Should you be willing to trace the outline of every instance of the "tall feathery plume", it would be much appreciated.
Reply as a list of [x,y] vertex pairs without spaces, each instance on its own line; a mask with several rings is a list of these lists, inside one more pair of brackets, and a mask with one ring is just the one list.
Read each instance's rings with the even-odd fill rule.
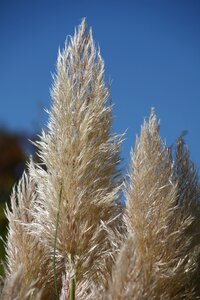
[[[104,85],[104,64],[99,52],[95,48],[91,29],[88,30],[84,19],[72,38],[66,42],[65,49],[58,54],[57,73],[54,77],[54,82],[52,92],[53,103],[47,132],[43,132],[38,143],[40,158],[46,169],[42,169],[38,164],[33,175],[37,183],[38,195],[35,218],[37,219],[33,232],[41,237],[44,243],[48,244],[54,255],[61,255],[64,259],[70,273],[70,287],[74,293],[75,283],[89,276],[91,280],[99,284],[102,280],[106,284],[109,271],[112,263],[113,249],[117,248],[117,243],[110,232],[117,230],[117,225],[121,209],[117,203],[120,184],[118,167],[119,159],[119,151],[121,140],[115,135],[111,135],[110,129],[112,120],[111,111],[111,104],[107,103],[109,96],[109,88]],[[57,279],[55,275],[55,289]]]
[[[49,249],[40,244],[38,237],[32,236],[28,233],[28,228],[34,220],[32,216],[37,195],[35,191],[35,182],[30,176],[25,173],[24,174],[16,189],[14,188],[11,198],[11,210],[7,206],[6,213],[9,223],[7,241],[6,247],[7,257],[6,282],[3,293],[5,294],[5,299],[31,299],[36,299],[36,294],[43,292],[41,299],[54,299],[55,295],[54,291],[52,266]],[[18,288],[15,287],[15,295],[11,293],[14,282],[18,282]],[[24,297],[26,293],[28,296]],[[16,290],[18,293],[16,296]]]
[[184,299],[191,299],[194,295],[194,287],[191,283],[194,265],[190,259],[190,240],[185,239],[185,232],[192,222],[192,218],[188,212],[183,215],[181,210],[177,205],[177,184],[173,182],[173,166],[171,158],[171,153],[159,136],[159,126],[154,111],[152,111],[148,122],[145,122],[141,130],[141,135],[136,141],[135,150],[131,157],[131,168],[129,180],[126,186],[126,220],[128,235],[127,241],[121,251],[113,275],[113,279],[111,283],[105,299]]

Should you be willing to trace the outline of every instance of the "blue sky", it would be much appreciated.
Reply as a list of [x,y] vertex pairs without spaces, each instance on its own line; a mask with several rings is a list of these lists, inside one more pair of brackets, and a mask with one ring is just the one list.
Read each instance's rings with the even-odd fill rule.
[[35,128],[44,127],[47,121],[47,116],[42,107],[49,108],[50,104],[49,90],[52,81],[50,72],[54,73],[58,47],[62,48],[67,34],[73,35],[75,25],[79,24],[83,16],[87,18],[87,23],[93,27],[93,33],[96,43],[100,45],[106,68],[106,78],[112,80],[112,87],[111,92],[114,105],[114,131],[121,132],[129,128],[123,148],[123,156],[128,162],[130,149],[134,146],[135,135],[139,133],[144,117],[149,115],[150,108],[155,107],[158,116],[161,120],[161,136],[166,139],[168,145],[172,145],[183,130],[188,130],[186,140],[190,148],[192,158],[200,168],[200,124],[199,120],[200,114],[200,1],[154,0],[92,1],[86,0],[70,1],[52,0],[13,1],[5,0],[0,2],[0,125],[16,131],[20,130],[33,132]]

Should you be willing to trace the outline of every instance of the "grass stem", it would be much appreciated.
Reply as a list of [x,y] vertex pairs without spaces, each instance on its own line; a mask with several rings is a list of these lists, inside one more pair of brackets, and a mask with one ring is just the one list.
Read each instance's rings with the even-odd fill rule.
[[53,259],[53,263],[54,279],[54,284],[56,296],[57,300],[59,300],[59,296],[57,280],[56,263],[56,248],[57,244],[58,228],[59,223],[60,209],[61,202],[62,190],[62,185],[61,187],[59,197],[59,204],[57,213],[56,218],[56,226],[55,231],[54,244]]

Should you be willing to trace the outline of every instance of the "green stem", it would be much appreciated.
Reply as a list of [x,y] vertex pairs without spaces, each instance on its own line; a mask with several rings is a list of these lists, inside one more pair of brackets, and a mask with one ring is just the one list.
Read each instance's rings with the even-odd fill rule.
[[70,265],[70,274],[69,289],[69,300],[75,300],[75,270],[73,260],[70,252],[68,255],[68,257]]
[[70,295],[69,293],[69,299],[71,300],[75,300],[75,276],[74,275],[70,277],[70,284],[69,291]]
[[58,289],[57,280],[56,263],[56,252],[57,240],[58,232],[58,228],[60,213],[61,198],[62,192],[62,185],[61,187],[59,197],[59,204],[57,213],[56,218],[56,223],[55,234],[54,241],[53,258],[53,262],[54,278],[54,284],[56,295],[57,300],[59,300],[59,296]]

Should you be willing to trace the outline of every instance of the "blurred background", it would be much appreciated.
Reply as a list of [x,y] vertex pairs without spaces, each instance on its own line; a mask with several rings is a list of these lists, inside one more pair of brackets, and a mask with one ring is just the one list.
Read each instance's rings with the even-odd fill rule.
[[[67,35],[73,35],[75,26],[81,22],[82,17],[87,17],[87,22],[93,29],[93,33],[96,44],[100,45],[102,55],[105,61],[106,80],[112,80],[112,87],[111,92],[114,105],[114,122],[113,131],[121,133],[128,129],[122,151],[123,165],[127,167],[129,160],[129,153],[145,116],[149,115],[150,107],[155,107],[158,116],[161,120],[161,134],[166,140],[168,145],[172,145],[183,130],[187,130],[186,140],[191,152],[191,156],[199,169],[200,163],[200,140],[199,136],[200,126],[199,120],[200,106],[200,0],[194,0],[125,0],[121,1],[115,0],[98,1],[86,0],[47,0],[31,0],[27,1],[1,0],[0,5],[0,132],[0,216],[1,236],[5,237],[6,220],[3,211],[6,202],[9,202],[9,197],[13,184],[20,178],[29,155],[35,155],[35,149],[28,140],[35,140],[36,136],[47,123],[47,116],[43,108],[49,109],[51,102],[49,92],[52,81],[51,74],[55,69],[58,47],[62,48]],[[3,258],[3,244],[1,240],[0,251]]]

